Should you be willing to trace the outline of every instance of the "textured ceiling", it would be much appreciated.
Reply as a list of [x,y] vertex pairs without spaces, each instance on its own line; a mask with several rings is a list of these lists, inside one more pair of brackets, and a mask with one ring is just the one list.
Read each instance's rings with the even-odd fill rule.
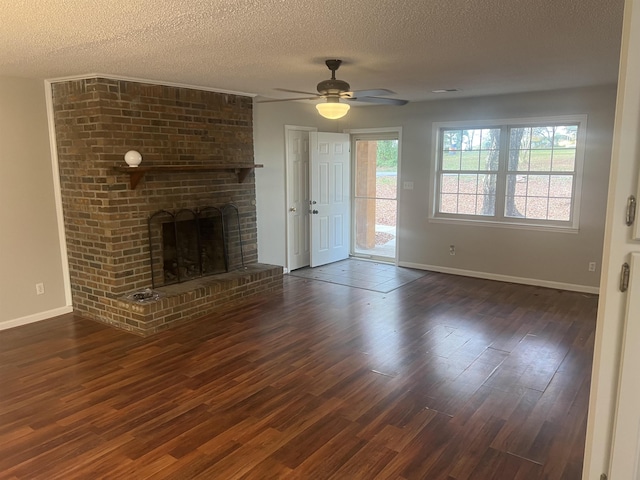
[[344,62],[336,77],[348,81],[354,89],[389,88],[397,93],[396,97],[414,101],[437,98],[434,89],[458,88],[462,91],[446,95],[471,96],[603,84],[616,82],[624,0],[249,0],[38,0],[0,0],[0,75],[45,79],[97,73],[192,85],[278,98],[297,95],[274,91],[274,87],[315,92],[315,85],[331,75],[324,65],[325,58],[341,58]]

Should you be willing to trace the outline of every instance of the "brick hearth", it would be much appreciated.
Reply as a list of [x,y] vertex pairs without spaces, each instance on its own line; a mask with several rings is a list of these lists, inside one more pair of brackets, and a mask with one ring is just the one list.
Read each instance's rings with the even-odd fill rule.
[[[114,169],[125,166],[123,155],[129,150],[138,150],[143,156],[143,166],[212,167],[238,166],[251,168],[253,164],[252,98],[199,90],[100,78],[92,78],[56,83],[52,85],[57,148],[74,310],[90,318],[141,334],[148,334],[181,322],[211,313],[214,309],[247,295],[282,288],[282,268],[257,264],[257,236],[254,175],[250,173],[242,183],[233,169],[223,170],[148,171],[135,189],[131,187],[129,176]],[[124,299],[129,293],[151,287],[151,272],[147,235],[147,219],[152,212],[163,209],[171,211],[208,205],[216,206],[233,202],[238,208],[243,242],[244,262],[247,268],[174,286],[162,287],[164,296],[154,304],[135,304]]]
[[119,328],[125,328],[139,334],[146,336],[178,324],[220,311],[228,306],[240,303],[248,297],[262,292],[276,291],[282,288],[282,267],[254,263],[242,269],[227,273],[204,277],[184,283],[163,287],[156,290],[162,295],[158,300],[147,303],[140,303],[120,297],[112,308],[113,320],[108,322]]

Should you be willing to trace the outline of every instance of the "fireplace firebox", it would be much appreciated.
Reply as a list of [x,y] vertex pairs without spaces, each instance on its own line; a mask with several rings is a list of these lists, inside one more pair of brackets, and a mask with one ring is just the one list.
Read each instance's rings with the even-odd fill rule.
[[218,274],[244,267],[244,258],[240,218],[237,206],[229,203],[221,207],[208,206],[191,209],[181,209],[175,212],[160,210],[149,216],[148,224],[149,251],[152,270],[152,288],[184,282],[205,276]]

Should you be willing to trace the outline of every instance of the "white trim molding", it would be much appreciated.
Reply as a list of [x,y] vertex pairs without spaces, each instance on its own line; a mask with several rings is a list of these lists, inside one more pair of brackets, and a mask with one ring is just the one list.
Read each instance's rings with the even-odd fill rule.
[[69,306],[61,307],[51,310],[29,315],[15,319],[0,322],[0,330],[4,330],[37,322],[50,319],[54,317],[73,312],[73,307]]
[[549,288],[598,295],[600,291],[598,287],[574,284],[521,277],[468,270],[439,266],[420,264],[409,262],[399,262],[399,266],[404,267],[436,272],[497,281]]
[[65,304],[68,306],[72,305],[72,295],[69,266],[67,244],[65,231],[62,198],[59,169],[59,162],[57,150],[53,102],[52,84],[45,79],[45,96],[51,158],[55,206],[58,230],[59,245],[61,256],[61,264],[64,284],[65,300]]

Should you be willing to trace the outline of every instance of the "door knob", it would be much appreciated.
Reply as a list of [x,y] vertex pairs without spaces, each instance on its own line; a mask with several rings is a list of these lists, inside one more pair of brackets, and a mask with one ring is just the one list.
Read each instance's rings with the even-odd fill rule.
[[316,209],[312,210],[312,214],[318,214],[319,213],[318,210],[314,210]]
[[296,212],[296,207],[290,207],[289,210],[289,212]]

